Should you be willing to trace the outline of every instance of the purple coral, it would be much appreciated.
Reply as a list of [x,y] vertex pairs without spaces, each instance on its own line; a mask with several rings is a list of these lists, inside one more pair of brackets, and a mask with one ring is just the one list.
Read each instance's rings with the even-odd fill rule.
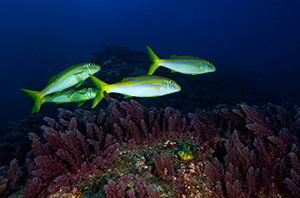
[[[46,117],[47,126],[42,126],[43,137],[39,137],[33,133],[29,134],[32,141],[32,150],[27,156],[27,162],[29,178],[23,191],[25,197],[46,195],[60,188],[66,192],[71,191],[73,187],[79,186],[86,177],[95,173],[106,163],[114,162],[118,155],[118,148],[140,149],[147,149],[149,145],[162,144],[161,139],[176,139],[176,141],[186,141],[191,144],[194,158],[191,164],[198,169],[188,172],[186,168],[178,171],[173,151],[172,161],[169,154],[163,154],[154,153],[154,157],[151,165],[155,172],[149,170],[146,174],[153,176],[158,175],[164,184],[175,186],[178,194],[182,195],[187,193],[185,177],[189,174],[197,174],[201,171],[206,173],[208,186],[213,190],[214,195],[221,197],[247,197],[264,196],[269,197],[280,195],[287,197],[298,196],[300,168],[299,161],[299,150],[300,109],[296,109],[297,113],[293,115],[281,107],[270,104],[261,107],[251,106],[244,104],[234,108],[218,108],[213,111],[200,111],[188,114],[187,119],[176,110],[169,107],[164,109],[148,108],[133,100],[129,102],[119,102],[106,94],[105,98],[109,101],[108,109],[97,112],[79,109],[74,112],[60,109],[59,121]],[[108,197],[114,197],[115,192],[121,197],[145,197],[149,196],[157,197],[158,193],[151,186],[147,187],[144,178],[127,174],[127,177],[106,181],[104,190]],[[128,190],[127,185],[135,181],[135,187]]]
[[290,171],[291,178],[286,178],[285,181],[288,187],[292,193],[295,197],[299,197],[300,187],[300,163],[298,158],[295,153],[291,153],[289,154],[293,167]]
[[[94,174],[99,167],[113,160],[117,157],[117,150],[118,144],[112,136],[108,134],[102,142],[102,131],[96,127],[88,124],[88,135],[97,137],[93,139],[88,139],[85,135],[78,131],[77,121],[75,117],[73,117],[68,121],[65,120],[60,123],[56,123],[53,119],[45,118],[45,120],[49,123],[49,127],[43,126],[45,143],[42,143],[40,139],[34,133],[30,134],[30,138],[33,142],[32,151],[28,156],[27,161],[30,177],[33,178],[31,184],[36,186],[37,181],[36,176],[46,187],[46,191],[51,192],[57,189],[57,187],[64,187],[67,191],[73,185],[77,184],[85,177]],[[28,188],[32,188],[36,192],[35,188],[28,186]],[[27,192],[27,194],[32,194],[32,192]]]
[[16,159],[12,160],[8,169],[9,170],[4,170],[4,167],[0,167],[0,196],[2,197],[6,197],[10,194],[13,187],[19,178],[21,177],[22,173],[18,168],[18,163]]
[[161,156],[160,157],[156,151],[154,154],[154,163],[159,176],[164,180],[162,181],[166,181],[166,176],[171,176],[171,178],[168,179],[172,181],[173,181],[172,177],[174,176],[174,169],[173,167],[171,157],[166,154],[164,154]]
[[275,105],[269,104],[260,108],[243,104],[238,109],[228,110],[221,109],[220,114],[227,122],[227,126],[221,130],[226,130],[227,138],[225,145],[226,151],[223,164],[216,160],[212,163],[207,163],[205,169],[209,180],[215,188],[217,193],[221,198],[224,194],[229,197],[270,196],[274,196],[277,194],[283,194],[289,198],[288,188],[296,197],[298,190],[299,180],[297,167],[300,167],[297,160],[296,154],[289,154],[292,166],[288,165],[288,152],[295,150],[299,155],[299,133],[295,129],[299,128],[299,108],[297,114],[294,118],[284,109]]

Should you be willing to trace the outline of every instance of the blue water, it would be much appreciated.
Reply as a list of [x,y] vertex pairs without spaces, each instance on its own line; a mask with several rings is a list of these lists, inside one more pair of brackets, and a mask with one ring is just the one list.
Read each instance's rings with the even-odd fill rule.
[[300,69],[299,65],[300,53],[300,1],[296,0],[254,0],[250,1],[232,0],[189,1],[185,0],[153,0],[149,1],[133,0],[92,0],[88,1],[70,0],[28,0],[0,1],[0,19],[1,23],[0,40],[1,90],[0,115],[1,125],[17,120],[29,114],[31,106],[24,102],[29,100],[27,94],[20,94],[20,88],[25,88],[38,90],[43,88],[47,82],[47,78],[58,73],[66,67],[79,62],[88,61],[91,56],[91,52],[99,52],[104,45],[112,44],[122,46],[132,49],[146,52],[145,44],[149,44],[160,57],[168,57],[172,54],[198,56],[212,61],[217,68],[217,73],[226,75],[279,95],[281,99],[287,102],[300,105]]

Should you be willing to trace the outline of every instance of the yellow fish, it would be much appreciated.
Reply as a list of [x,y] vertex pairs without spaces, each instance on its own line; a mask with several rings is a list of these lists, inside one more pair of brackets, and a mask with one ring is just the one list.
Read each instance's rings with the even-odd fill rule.
[[59,93],[65,89],[66,89],[75,85],[78,87],[89,77],[89,74],[93,74],[99,71],[101,68],[98,64],[88,63],[84,62],[86,63],[81,63],[73,65],[64,70],[58,74],[54,76],[49,78],[50,79],[48,83],[45,88],[39,91],[30,90],[26,89],[20,89],[23,91],[31,97],[34,101],[33,108],[32,106],[31,113],[35,112],[39,113],[42,102],[43,97],[52,93],[56,93],[57,95],[61,94]]
[[74,102],[77,103],[79,108],[86,100],[94,99],[98,90],[95,88],[85,88],[81,89],[70,89],[72,90],[63,91],[58,95],[54,93],[46,96],[42,99],[42,104],[46,102],[54,102],[55,104],[68,103]]
[[216,71],[215,67],[212,63],[207,60],[198,57],[192,56],[180,56],[172,55],[170,58],[166,59],[160,59],[153,51],[148,45],[146,45],[149,57],[152,62],[152,63],[149,68],[147,75],[152,75],[156,69],[160,66],[161,66],[165,67],[169,69],[173,72],[178,72],[184,74],[188,74],[195,75],[207,73]]
[[181,91],[181,87],[174,81],[168,78],[152,75],[148,75],[133,77],[128,77],[119,82],[111,84],[108,84],[104,82],[92,75],[89,75],[92,81],[99,90],[97,93],[95,98],[93,102],[92,109],[102,100],[103,96],[103,91],[106,91],[108,93],[119,93],[124,95],[124,98],[133,97],[155,97],[173,93]]

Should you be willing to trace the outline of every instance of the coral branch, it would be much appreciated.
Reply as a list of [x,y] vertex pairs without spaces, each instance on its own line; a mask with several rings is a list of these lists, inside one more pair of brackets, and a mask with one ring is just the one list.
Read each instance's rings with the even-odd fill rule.
[[[18,163],[16,159],[12,160],[9,167],[7,171],[4,171],[0,172],[0,195],[2,197],[7,197],[9,194],[11,190],[17,181],[22,175],[22,173],[19,169],[18,171]],[[4,169],[4,167],[0,167],[0,171],[3,169]]]

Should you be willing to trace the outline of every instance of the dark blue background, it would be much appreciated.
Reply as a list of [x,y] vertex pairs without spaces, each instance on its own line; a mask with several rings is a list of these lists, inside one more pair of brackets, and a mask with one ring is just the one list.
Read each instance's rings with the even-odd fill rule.
[[[21,92],[20,88],[34,89],[38,90],[43,88],[47,82],[47,78],[59,72],[72,64],[89,60],[91,53],[100,51],[104,45],[113,44],[146,52],[145,44],[149,44],[160,57],[168,57],[172,54],[181,55],[194,55],[210,60],[215,64],[218,73],[228,75],[271,92],[279,94],[283,100],[299,105],[300,87],[299,69],[300,45],[300,11],[300,1],[296,0],[209,0],[205,1],[171,0],[85,0],[28,0],[0,1],[0,18],[1,24],[0,39],[1,92],[0,115],[1,123],[6,123],[23,117],[29,113],[31,106],[27,102],[29,97]],[[39,56],[35,53],[37,49],[41,50]]]

